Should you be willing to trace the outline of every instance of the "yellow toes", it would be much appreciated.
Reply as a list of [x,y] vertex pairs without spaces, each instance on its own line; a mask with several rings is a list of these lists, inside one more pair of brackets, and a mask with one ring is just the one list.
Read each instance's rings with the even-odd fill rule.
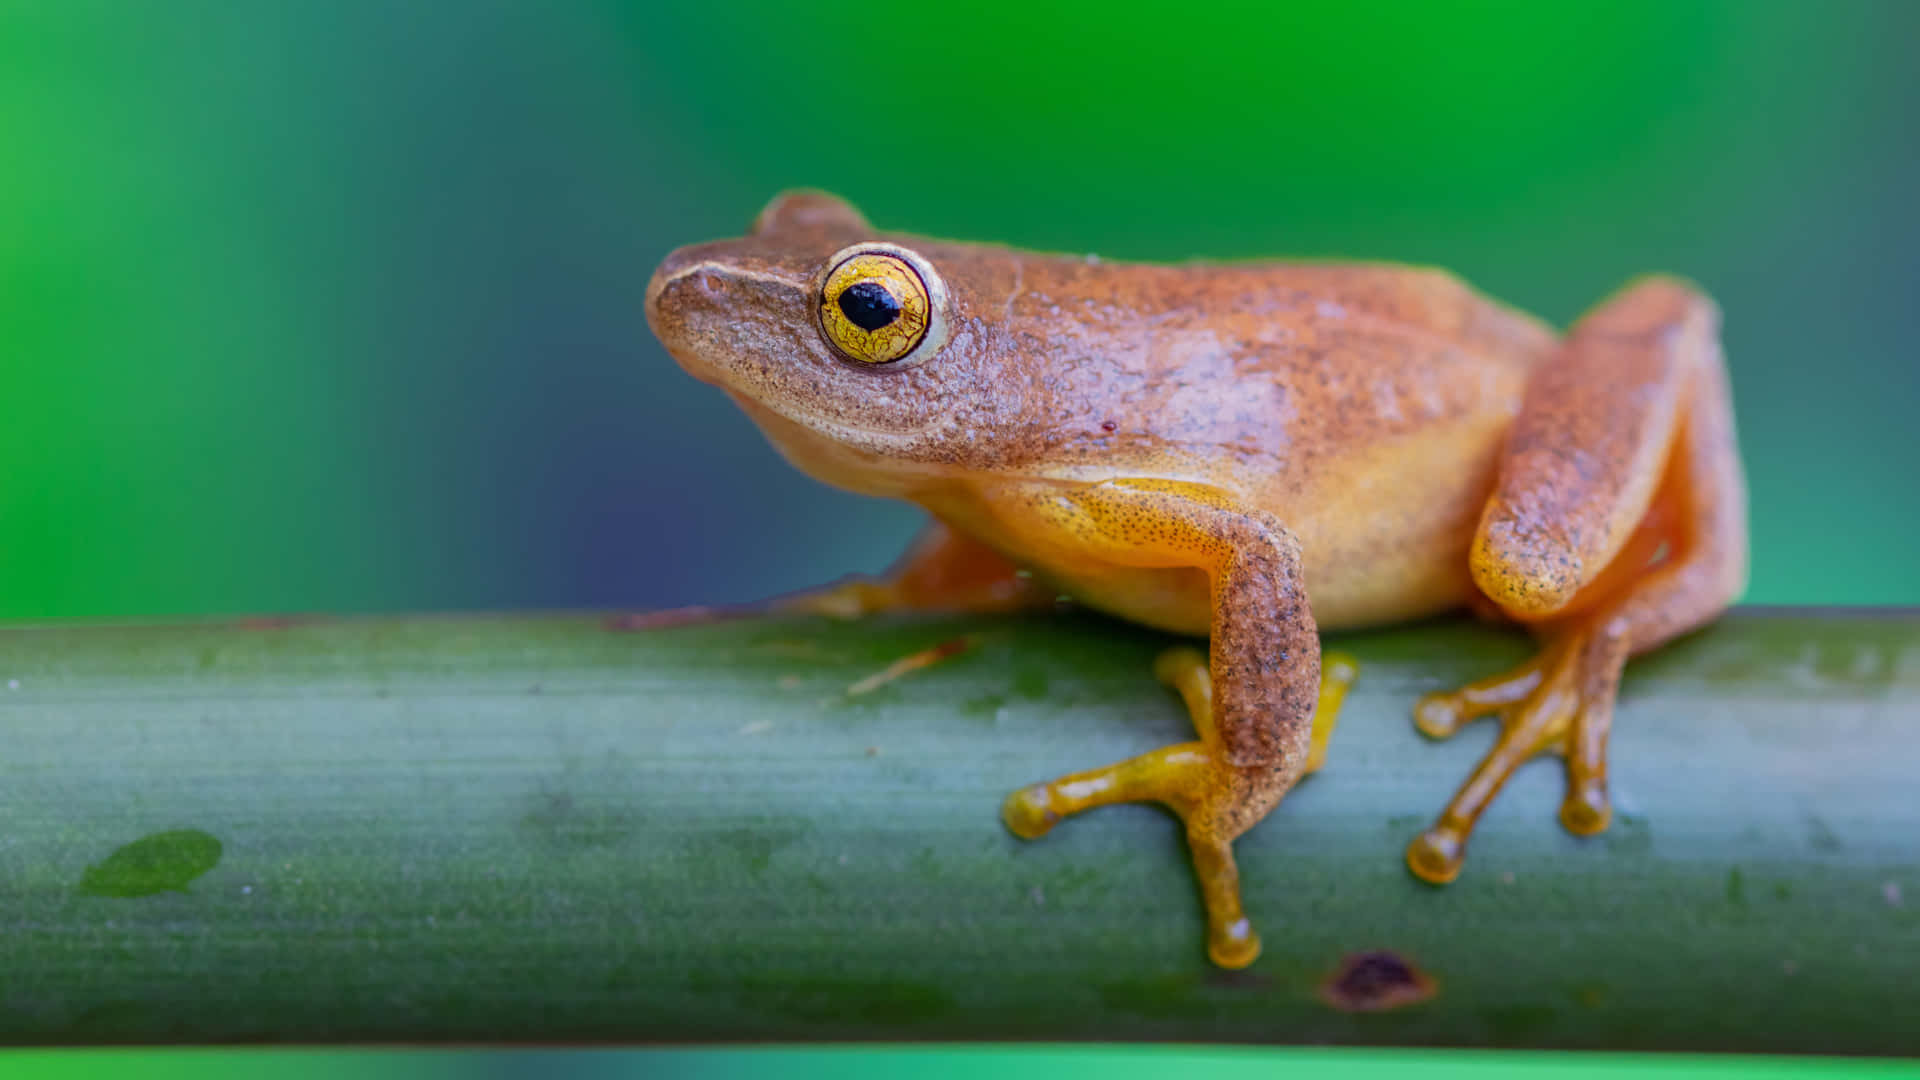
[[1015,791],[1005,799],[1002,810],[1002,818],[1009,830],[1023,839],[1031,840],[1046,834],[1061,818],[1050,807],[1050,795],[1047,784],[1039,784]]
[[1257,959],[1261,950],[1261,941],[1248,920],[1244,916],[1223,926],[1209,928],[1208,954],[1212,962],[1223,968],[1238,969],[1247,967]]
[[1451,882],[1460,875],[1468,836],[1483,812],[1519,766],[1542,753],[1558,753],[1567,759],[1567,790],[1558,815],[1565,829],[1577,835],[1594,835],[1610,823],[1611,808],[1606,789],[1605,741],[1611,720],[1613,692],[1625,651],[1590,657],[1585,632],[1574,631],[1549,644],[1534,660],[1504,675],[1476,682],[1450,693],[1428,694],[1414,709],[1415,724],[1423,734],[1439,739],[1454,734],[1464,723],[1484,715],[1499,713],[1502,729],[1493,746],[1439,816],[1435,826],[1411,841],[1406,852],[1407,865],[1416,876],[1435,885]]
[[1435,739],[1444,739],[1456,733],[1467,718],[1456,696],[1450,693],[1433,693],[1422,697],[1416,704],[1414,711],[1415,727],[1425,736]]
[[[1029,840],[1045,834],[1065,817],[1111,803],[1149,801],[1165,804],[1186,822],[1193,866],[1208,918],[1207,953],[1215,964],[1232,970],[1252,965],[1261,952],[1261,943],[1242,907],[1238,873],[1231,850],[1232,840],[1270,807],[1282,792],[1257,795],[1257,785],[1272,782],[1268,771],[1238,769],[1226,763],[1213,719],[1213,695],[1207,655],[1199,649],[1182,646],[1163,650],[1152,666],[1156,677],[1183,697],[1199,739],[1169,746],[1108,766],[1064,776],[1014,791],[1003,803],[1002,818],[1010,832]],[[1311,736],[1308,769],[1320,766],[1344,695],[1357,676],[1358,663],[1343,653],[1328,653],[1322,657],[1322,677]],[[1249,801],[1258,799],[1257,810],[1248,810]]]
[[1178,690],[1182,689],[1182,682],[1197,673],[1204,676],[1208,673],[1207,656],[1193,647],[1179,646],[1166,649],[1157,655],[1153,664],[1153,672],[1157,680],[1168,687]]
[[1437,826],[1416,837],[1409,845],[1406,852],[1406,861],[1412,872],[1426,882],[1437,885],[1447,884],[1455,880],[1461,872],[1465,854],[1465,838],[1459,830],[1445,826]]
[[1602,832],[1610,824],[1611,806],[1603,783],[1589,781],[1569,791],[1561,807],[1559,816],[1564,828],[1577,835],[1588,836]]

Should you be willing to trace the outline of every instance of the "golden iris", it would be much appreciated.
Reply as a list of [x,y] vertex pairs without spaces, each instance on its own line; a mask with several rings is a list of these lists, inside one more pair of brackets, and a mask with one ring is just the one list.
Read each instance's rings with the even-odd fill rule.
[[930,321],[932,305],[927,285],[912,265],[892,254],[868,252],[850,256],[830,270],[823,284],[819,318],[826,337],[842,354],[854,360],[874,364],[892,363],[908,355],[925,339]]

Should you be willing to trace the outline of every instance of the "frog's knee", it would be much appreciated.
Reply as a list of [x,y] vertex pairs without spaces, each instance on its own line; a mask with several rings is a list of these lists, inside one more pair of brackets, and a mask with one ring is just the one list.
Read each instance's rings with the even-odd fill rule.
[[1567,606],[1589,578],[1582,557],[1562,540],[1557,540],[1536,524],[1531,526],[1508,513],[1489,514],[1476,537],[1471,554],[1471,573],[1477,588],[1503,610],[1520,617],[1549,615]]

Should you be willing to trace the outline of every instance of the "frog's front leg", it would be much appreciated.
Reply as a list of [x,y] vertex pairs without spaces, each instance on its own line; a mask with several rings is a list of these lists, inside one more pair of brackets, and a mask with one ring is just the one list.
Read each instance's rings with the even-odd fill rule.
[[1025,838],[1039,837],[1067,814],[1118,801],[1158,801],[1183,818],[1209,921],[1208,954],[1222,967],[1244,967],[1257,957],[1260,944],[1243,911],[1231,842],[1263,818],[1300,777],[1316,765],[1352,668],[1351,661],[1330,662],[1324,687],[1318,638],[1302,586],[1299,542],[1270,514],[1237,506],[1216,489],[1183,482],[1133,480],[1072,487],[1029,486],[1007,496],[998,511],[1066,557],[1136,568],[1198,568],[1210,575],[1212,607],[1210,665],[1191,649],[1171,649],[1155,666],[1160,678],[1182,692],[1200,738],[1098,770],[1070,775],[1018,791],[1008,798],[1002,814],[1010,830]]
[[1610,821],[1605,752],[1623,663],[1717,617],[1744,589],[1746,566],[1745,496],[1714,306],[1703,295],[1674,280],[1653,277],[1631,286],[1583,319],[1529,385],[1471,551],[1471,571],[1480,589],[1510,615],[1530,625],[1544,641],[1539,656],[1514,672],[1421,700],[1415,723],[1429,737],[1446,737],[1471,718],[1497,713],[1503,727],[1494,747],[1429,830],[1412,841],[1406,859],[1415,875],[1439,885],[1459,874],[1471,828],[1516,767],[1541,751],[1556,750],[1565,756],[1568,787],[1559,817],[1567,829],[1581,835],[1601,832]]

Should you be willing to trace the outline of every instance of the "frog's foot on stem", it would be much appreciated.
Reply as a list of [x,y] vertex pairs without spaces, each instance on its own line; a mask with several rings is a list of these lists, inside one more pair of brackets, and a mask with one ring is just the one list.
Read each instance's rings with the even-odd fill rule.
[[1469,720],[1497,714],[1503,729],[1495,744],[1429,830],[1414,839],[1406,851],[1408,865],[1417,876],[1433,884],[1451,883],[1460,873],[1470,832],[1483,812],[1518,766],[1540,753],[1555,752],[1566,758],[1567,789],[1559,814],[1562,825],[1579,836],[1604,831],[1612,816],[1606,788],[1605,750],[1616,692],[1628,645],[1620,626],[1582,627],[1557,633],[1533,660],[1504,675],[1472,683],[1454,692],[1429,694],[1414,709],[1415,726],[1425,735],[1438,740],[1452,736]]
[[[1228,763],[1213,721],[1213,688],[1206,657],[1194,648],[1180,647],[1161,653],[1153,668],[1158,679],[1182,694],[1200,739],[1163,748],[1114,765],[1072,774],[1013,792],[1003,805],[1003,819],[1010,830],[1026,840],[1043,836],[1065,816],[1112,803],[1154,801],[1166,805],[1183,820],[1209,923],[1208,952],[1214,963],[1227,968],[1244,968],[1257,958],[1261,944],[1243,910],[1231,842],[1260,820],[1278,801],[1288,785],[1271,783],[1272,768],[1238,768]],[[1310,751],[1302,771],[1309,774],[1320,767],[1345,694],[1355,677],[1358,665],[1345,654],[1329,653],[1322,656],[1320,692],[1313,720]]]
[[1673,279],[1647,278],[1631,286],[1584,318],[1531,382],[1471,549],[1471,571],[1479,590],[1540,633],[1548,644],[1536,659],[1513,672],[1419,702],[1415,722],[1426,735],[1443,739],[1473,717],[1498,713],[1503,728],[1495,745],[1429,830],[1411,842],[1405,857],[1415,875],[1439,885],[1458,877],[1471,828],[1514,770],[1532,756],[1551,749],[1565,756],[1568,785],[1559,818],[1570,831],[1587,836],[1610,822],[1605,753],[1618,684],[1627,657],[1648,651],[1714,618],[1741,593],[1746,573],[1745,497],[1714,308],[1702,295]]

